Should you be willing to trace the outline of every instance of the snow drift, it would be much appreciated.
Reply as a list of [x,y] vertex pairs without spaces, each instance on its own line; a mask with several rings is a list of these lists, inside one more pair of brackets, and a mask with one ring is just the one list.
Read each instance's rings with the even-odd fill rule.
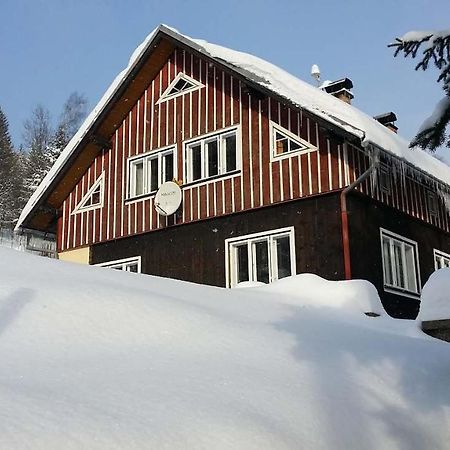
[[49,260],[0,248],[0,449],[176,449],[360,449],[445,449],[450,441],[450,345],[424,335],[414,322],[395,320],[388,317],[369,318],[361,312],[369,305],[377,306],[376,298],[354,301],[355,296],[371,296],[373,292],[366,282],[331,283],[309,276],[294,277],[271,286],[233,290],[202,286],[183,282]]
[[429,321],[450,319],[450,268],[442,268],[442,269],[435,271],[430,277],[424,286],[421,296],[421,302],[418,320],[423,321]]

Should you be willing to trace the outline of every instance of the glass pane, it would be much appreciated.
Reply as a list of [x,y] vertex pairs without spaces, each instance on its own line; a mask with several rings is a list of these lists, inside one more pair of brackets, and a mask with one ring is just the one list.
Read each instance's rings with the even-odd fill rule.
[[414,251],[413,247],[405,244],[405,262],[407,277],[407,289],[413,291],[417,291],[416,273],[415,268]]
[[249,281],[249,277],[248,254],[248,248],[247,244],[239,245],[239,246],[235,247],[236,253],[236,268],[237,278],[236,282],[239,283],[245,281]]
[[286,237],[275,238],[277,257],[277,268],[278,274],[277,272],[278,279],[280,279],[291,275],[291,263],[290,244],[290,240],[288,236],[284,236]]
[[138,272],[138,267],[137,263],[131,263],[126,266],[126,271],[136,273]]
[[90,205],[95,205],[100,204],[100,192],[94,192],[91,197]]
[[384,276],[385,284],[392,285],[393,285],[392,268],[392,263],[390,253],[390,243],[388,239],[384,237],[383,238],[383,252],[384,272]]
[[172,95],[177,93],[183,90],[187,89],[193,85],[187,81],[183,79],[180,79],[171,90],[168,95]]
[[158,177],[159,173],[158,166],[158,159],[157,157],[150,160],[149,161],[149,175],[150,179],[149,181],[150,191],[154,191],[158,189]]
[[438,204],[436,196],[432,193],[429,193],[428,196],[428,201],[429,213],[432,215],[437,215],[438,211]]
[[301,149],[301,145],[296,142],[292,140],[290,142],[290,151],[292,151],[296,150]]
[[84,209],[84,207],[88,207],[92,205],[93,198],[92,196],[90,197],[86,200],[82,206]]
[[174,177],[173,157],[173,153],[169,153],[165,155],[164,156],[164,180],[162,180],[166,182],[168,181],[172,181]]
[[237,166],[236,165],[236,135],[231,135],[224,138],[225,142],[226,160],[226,172],[228,172],[236,170]]
[[286,153],[289,151],[289,144],[287,138],[277,133],[276,144],[276,155]]
[[382,169],[380,172],[380,184],[381,190],[382,190],[387,193],[389,193],[390,189],[390,182],[389,175],[387,171]]
[[442,261],[441,257],[437,256],[435,256],[435,262],[436,270],[437,270],[443,267],[442,262]]
[[269,283],[270,279],[269,272],[269,263],[268,244],[267,239],[263,241],[255,242],[253,245],[255,264],[256,281],[260,281],[264,283]]
[[208,155],[208,176],[213,176],[218,174],[218,144],[217,139],[209,142],[205,145],[207,145]]
[[143,194],[143,161],[136,163],[133,165],[134,171],[134,195],[138,196]]
[[178,91],[183,90],[186,85],[187,84],[185,80],[181,79],[176,83],[176,84],[174,88]]
[[396,286],[402,288],[406,288],[406,281],[404,277],[404,264],[402,256],[402,244],[397,241],[393,241],[394,259],[394,268],[396,276]]
[[200,179],[202,175],[201,172],[201,145],[199,144],[192,147],[191,148],[191,165],[192,181],[194,181]]

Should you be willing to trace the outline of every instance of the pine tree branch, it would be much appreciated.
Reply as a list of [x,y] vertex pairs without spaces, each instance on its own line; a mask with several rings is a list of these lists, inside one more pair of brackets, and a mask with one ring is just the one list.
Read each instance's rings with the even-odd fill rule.
[[450,30],[438,32],[411,32],[400,38],[396,38],[396,42],[388,45],[390,47],[395,48],[394,58],[401,54],[406,58],[410,57],[414,59],[422,48],[421,58],[415,67],[416,71],[420,69],[425,71],[433,64],[439,71],[437,82],[442,84],[445,95],[444,99],[438,104],[434,112],[424,123],[419,131],[410,144],[410,147],[420,146],[423,149],[428,149],[434,151],[439,147],[443,145],[450,147],[450,138],[447,139],[446,132],[446,128],[450,122]]

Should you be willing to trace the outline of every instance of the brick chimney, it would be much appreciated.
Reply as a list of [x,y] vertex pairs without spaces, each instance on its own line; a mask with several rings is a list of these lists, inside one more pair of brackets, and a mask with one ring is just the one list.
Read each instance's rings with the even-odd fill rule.
[[350,104],[354,96],[351,91],[353,87],[352,81],[348,78],[345,78],[331,82],[326,82],[322,85],[322,89],[328,93],[338,98],[346,103]]
[[395,121],[397,120],[396,114],[393,112],[389,112],[376,116],[374,116],[374,119],[395,133],[397,133],[398,129],[399,128],[395,125]]

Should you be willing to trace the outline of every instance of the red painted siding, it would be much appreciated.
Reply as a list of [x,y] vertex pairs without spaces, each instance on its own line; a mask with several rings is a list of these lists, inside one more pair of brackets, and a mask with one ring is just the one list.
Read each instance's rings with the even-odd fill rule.
[[[368,157],[362,150],[329,137],[317,122],[303,113],[269,98],[260,99],[247,90],[240,81],[216,66],[182,50],[176,50],[142,95],[135,105],[130,105],[130,111],[111,138],[111,149],[101,151],[88,171],[80,180],[62,206],[62,215],[58,223],[58,247],[60,251],[140,233],[144,233],[173,224],[194,221],[339,189],[353,181],[369,167]],[[131,156],[148,152],[170,145],[176,145],[177,175],[178,180],[185,180],[183,141],[234,125],[240,129],[242,166],[240,171],[220,178],[182,187],[183,193],[183,204],[179,214],[166,219],[159,216],[153,208],[153,197],[127,200],[127,159]],[[388,196],[367,181],[357,189],[385,203],[449,231],[449,217],[441,201],[438,217],[431,217],[427,210],[425,186],[410,178],[391,174],[392,190]],[[311,144],[312,150],[306,153],[294,153],[282,159],[276,159],[271,156],[270,121],[275,122]],[[103,171],[105,178],[104,204],[101,209],[73,214],[73,210]],[[180,71],[204,84],[202,88],[160,103],[159,98]]]

